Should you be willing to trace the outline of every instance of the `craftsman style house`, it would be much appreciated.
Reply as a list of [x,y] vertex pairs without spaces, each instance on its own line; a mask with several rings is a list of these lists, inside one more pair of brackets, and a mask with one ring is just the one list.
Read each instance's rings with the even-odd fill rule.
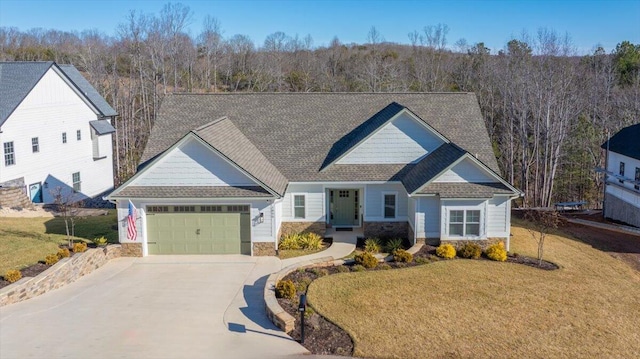
[[[500,237],[508,242],[510,231],[510,201],[521,194],[501,177],[475,95],[468,93],[388,93],[380,94],[348,93],[270,93],[252,94],[169,95],[165,98],[146,148],[137,174],[110,195],[117,202],[121,244],[139,255],[173,253],[237,253],[259,255],[274,254],[281,234],[295,231],[313,231],[324,235],[326,228],[360,228],[366,236],[391,236],[409,238],[411,242],[430,240],[483,240]],[[128,201],[137,207],[136,238],[127,237]]]
[[0,187],[21,187],[34,203],[52,203],[56,193],[64,194],[73,191],[78,194],[74,199],[91,198],[113,188],[112,134],[115,130],[110,123],[116,113],[78,71],[73,65],[59,65],[53,62],[0,62],[0,140],[3,158],[0,162]]
[[640,123],[622,129],[601,146],[607,151],[605,179],[604,217],[620,221],[640,228]]

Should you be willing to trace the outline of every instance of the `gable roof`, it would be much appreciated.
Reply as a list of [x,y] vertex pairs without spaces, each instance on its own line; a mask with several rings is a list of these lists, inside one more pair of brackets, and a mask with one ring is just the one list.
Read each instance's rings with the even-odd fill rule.
[[[292,182],[321,181],[400,181],[415,165],[342,165],[334,164],[320,172],[333,148],[334,154],[356,143],[391,117],[406,108],[459,147],[475,155],[494,172],[499,172],[486,129],[475,95],[471,93],[233,93],[229,94],[176,94],[165,97],[142,157],[144,163],[164,151],[190,131],[224,116],[285,178]],[[350,133],[354,135],[347,140],[342,138]],[[362,131],[355,131],[358,127],[367,129]]]
[[454,144],[446,143],[439,147],[419,162],[413,168],[402,180],[404,186],[408,193],[413,193],[426,183],[432,180],[438,175],[453,165],[457,161],[467,153]]
[[[623,155],[629,157],[640,160],[640,123],[626,127],[621,130],[609,139],[609,150]],[[602,144],[601,148],[607,149],[607,142]]]
[[258,180],[280,195],[284,195],[288,181],[268,159],[244,135],[227,117],[222,118],[200,127],[191,132],[196,135],[227,158],[246,171]]
[[422,188],[418,193],[423,194],[430,194],[437,195],[441,198],[490,198],[497,194],[509,195],[514,193],[514,191],[508,188],[505,184],[497,182],[485,183],[455,182],[441,182],[437,183],[430,183]]
[[117,114],[77,70],[73,65],[57,65],[55,62],[49,61],[47,62],[0,62],[0,127],[4,123],[31,91],[50,68],[54,67],[60,70],[60,73],[67,77],[76,90],[84,95],[86,100],[90,102],[103,116],[115,116]]

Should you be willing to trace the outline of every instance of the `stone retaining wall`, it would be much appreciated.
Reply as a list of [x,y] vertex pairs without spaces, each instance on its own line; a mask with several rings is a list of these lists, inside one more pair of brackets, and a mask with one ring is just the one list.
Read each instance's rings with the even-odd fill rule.
[[69,258],[64,258],[54,265],[35,277],[25,277],[15,283],[0,289],[0,307],[32,298],[70,283],[102,266],[110,260],[121,256],[121,249],[120,245],[110,245],[103,248],[93,248]]
[[410,238],[412,241],[413,235],[409,236],[409,232],[410,228],[408,222],[363,222],[363,230],[365,238],[369,238],[373,237],[382,238],[386,237],[387,238],[391,237],[396,238]]
[[253,245],[253,256],[275,256],[276,254],[275,243],[273,242],[254,242]]
[[326,231],[326,222],[282,222],[279,232],[278,239],[285,235],[294,233],[311,232],[315,233],[319,235],[324,238]]
[[13,208],[17,207],[20,208],[25,208],[30,209],[34,207],[27,195],[24,191],[22,187],[2,187],[0,190],[0,207]]

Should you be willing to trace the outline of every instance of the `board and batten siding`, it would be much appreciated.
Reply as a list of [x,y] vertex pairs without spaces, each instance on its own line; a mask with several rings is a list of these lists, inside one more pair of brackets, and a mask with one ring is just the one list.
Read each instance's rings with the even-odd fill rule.
[[408,114],[403,113],[383,127],[342,158],[335,163],[340,164],[373,164],[396,163],[414,163],[440,146],[444,141],[424,126],[420,124]]
[[[92,197],[113,188],[113,175],[111,134],[102,136],[106,139],[100,146],[105,158],[94,160],[90,121],[97,120],[97,115],[54,69],[50,68],[2,126],[0,134],[0,146],[6,142],[14,142],[15,165],[5,166],[4,156],[0,162],[0,183],[24,176],[26,186],[40,182],[42,186],[43,199],[45,203],[53,202],[52,192],[58,187],[71,190],[73,185],[72,173],[80,172],[81,186],[81,194],[87,197]],[[32,149],[32,138],[38,138],[39,151],[34,153]],[[67,143],[62,142],[62,132],[66,133]],[[81,141],[76,138],[77,130],[81,131]],[[47,188],[43,185],[47,181]]]
[[[408,197],[405,189],[402,183],[390,182],[383,184],[367,184],[365,187],[365,195],[364,202],[365,206],[364,211],[364,220],[368,222],[379,221],[384,222],[403,221],[407,221],[408,213]],[[383,205],[383,194],[388,194],[393,193],[397,193],[396,200],[397,214],[396,218],[384,218]]]
[[510,236],[510,198],[506,196],[496,196],[487,201],[487,213],[486,217],[487,229],[487,237],[492,238],[504,238]]
[[497,181],[495,178],[488,174],[486,170],[482,168],[467,158],[465,158],[440,176],[436,180],[432,181],[436,183],[468,182],[472,183],[493,182]]
[[193,138],[189,138],[185,142],[174,148],[140,176],[130,184],[137,186],[257,186],[254,181],[211,149]]
[[416,231],[416,236],[419,238],[436,238],[440,237],[440,204],[439,197],[432,196],[430,197],[420,197],[417,199],[418,205],[416,216],[416,222],[418,223],[418,227]]
[[[326,221],[324,202],[325,196],[322,183],[312,184],[290,183],[288,186],[282,202],[282,221],[287,222],[315,222]],[[294,210],[293,205],[294,195],[305,195],[305,218],[294,218]]]

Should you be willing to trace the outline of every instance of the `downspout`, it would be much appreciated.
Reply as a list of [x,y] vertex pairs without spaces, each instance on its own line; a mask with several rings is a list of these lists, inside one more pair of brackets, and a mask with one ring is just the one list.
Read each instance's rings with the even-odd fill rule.
[[608,179],[608,165],[609,151],[610,137],[610,133],[607,129],[607,143],[605,157],[605,163],[603,179],[603,192],[602,211],[602,215],[604,220],[605,216],[606,210],[605,212],[606,200],[607,187]]

